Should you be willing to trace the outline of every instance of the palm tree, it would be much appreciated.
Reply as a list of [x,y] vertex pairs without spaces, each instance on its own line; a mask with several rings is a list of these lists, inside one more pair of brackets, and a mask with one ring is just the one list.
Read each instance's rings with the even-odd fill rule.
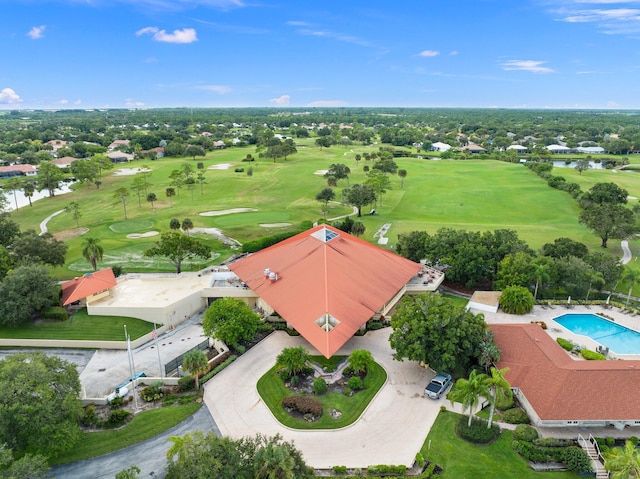
[[291,479],[295,478],[295,471],[296,463],[288,448],[282,445],[273,444],[269,444],[260,448],[255,452],[254,461],[254,465],[256,469],[255,479]]
[[509,383],[503,376],[508,372],[509,368],[498,369],[492,366],[491,371],[491,376],[489,379],[489,385],[492,392],[492,397],[490,400],[490,414],[488,424],[488,428],[491,428],[492,423],[495,410],[495,405],[498,400],[503,401],[508,398],[511,398],[513,394]]
[[29,205],[32,206],[32,202],[31,199],[35,192],[35,185],[30,181],[25,181],[22,185],[22,190],[24,194],[24,196],[28,198],[29,202]]
[[494,340],[494,336],[492,332],[488,331],[484,334],[482,342],[480,344],[480,351],[479,360],[480,364],[484,367],[485,371],[489,371],[492,364],[500,360],[501,352],[497,346]]
[[209,367],[208,358],[204,351],[197,349],[188,352],[184,355],[182,366],[195,378],[196,388],[199,391],[199,375],[205,373]]
[[172,218],[169,225],[171,230],[180,230],[181,225],[179,220],[176,218]]
[[404,177],[405,179],[407,175],[407,171],[404,169],[399,169],[397,174],[401,179],[401,189],[403,188],[404,182]]
[[181,225],[183,232],[184,230],[187,234],[187,236],[191,236],[189,234],[189,230],[193,229],[194,227],[192,220],[190,218],[186,218],[182,221],[182,225]]
[[628,268],[625,272],[621,279],[629,284],[629,288],[628,293],[626,304],[628,305],[629,303],[632,291],[635,285],[640,282],[640,270],[636,270]]
[[613,473],[610,479],[619,479],[640,478],[640,452],[631,441],[626,441],[624,448],[614,448],[609,450],[604,453],[605,463],[605,469]]
[[175,189],[171,187],[167,188],[166,188],[165,192],[167,197],[170,199],[170,206],[172,206],[172,197],[175,196]]
[[549,265],[545,263],[539,263],[537,264],[533,264],[533,275],[536,280],[534,295],[534,300],[537,299],[537,294],[540,284],[550,280],[549,269]]
[[204,439],[204,433],[201,431],[195,431],[182,436],[171,436],[167,439],[174,444],[167,450],[166,456],[169,461],[174,457],[177,456],[179,461],[183,461],[187,460],[187,456],[191,448],[202,442]]
[[148,202],[150,202],[152,206],[152,210],[155,211],[154,203],[157,201],[157,196],[155,193],[151,192],[149,193],[148,193],[146,198]]
[[103,259],[104,248],[100,244],[100,239],[98,238],[88,237],[83,240],[82,245],[82,254],[85,259],[90,262],[94,270],[97,271],[97,262]]
[[370,351],[363,349],[354,349],[347,359],[350,368],[355,374],[366,373],[372,366],[375,362],[372,355]]
[[489,377],[483,373],[478,373],[474,369],[470,374],[468,379],[461,378],[457,380],[449,395],[450,402],[459,402],[469,410],[468,427],[471,427],[471,423],[473,415],[473,411],[478,405],[480,396],[487,398],[490,397],[489,386]]
[[287,379],[297,375],[305,370],[310,360],[310,355],[304,347],[300,346],[298,347],[292,347],[283,349],[276,359],[276,364],[284,370],[284,375]]

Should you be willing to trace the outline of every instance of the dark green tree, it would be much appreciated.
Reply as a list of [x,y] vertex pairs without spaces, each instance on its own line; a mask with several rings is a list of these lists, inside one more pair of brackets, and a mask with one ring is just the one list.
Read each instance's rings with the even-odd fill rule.
[[13,242],[10,247],[10,253],[15,264],[24,265],[28,264],[41,263],[53,266],[62,266],[65,262],[65,257],[68,247],[64,242],[58,240],[48,232],[41,235],[36,234],[34,230],[29,230],[20,234]]
[[55,194],[55,190],[57,189],[64,178],[64,172],[54,164],[50,163],[42,163],[39,167],[37,176],[38,184],[38,191],[47,190],[52,198]]
[[375,191],[369,186],[359,184],[355,184],[342,191],[343,200],[347,203],[357,208],[358,210],[358,217],[362,217],[362,206],[373,203],[376,199]]
[[601,238],[601,248],[607,248],[607,243],[609,239],[624,239],[629,237],[636,233],[638,229],[633,212],[621,204],[609,203],[592,205],[580,213],[579,222],[585,225]]
[[282,376],[286,379],[296,376],[308,369],[311,357],[307,350],[301,346],[296,347],[291,347],[283,349],[276,359],[276,366],[281,369]]
[[170,199],[170,206],[172,206],[172,197],[176,195],[176,191],[175,188],[171,187],[167,188],[166,188],[165,192],[166,196]]
[[241,300],[236,298],[221,298],[212,303],[205,312],[203,318],[203,328],[206,336],[216,338],[231,346],[236,346],[242,341],[250,340],[254,337],[261,323],[260,316],[256,313],[245,303]]
[[123,208],[124,214],[124,220],[128,219],[127,214],[127,199],[130,194],[128,188],[124,187],[119,187],[114,191],[113,196],[114,200],[114,204],[121,204]]
[[0,442],[5,443],[16,452],[28,452],[46,455],[54,455],[72,448],[81,436],[78,421],[82,407],[79,399],[80,383],[76,366],[55,356],[49,356],[42,353],[18,353],[0,360]]
[[415,262],[418,262],[422,259],[426,258],[426,247],[429,235],[426,231],[414,231],[407,233],[402,233],[398,235],[398,240],[396,246],[396,252],[400,255]]
[[104,253],[104,249],[100,243],[101,239],[92,237],[88,237],[83,239],[82,246],[82,254],[85,259],[91,264],[94,271],[97,271],[97,262],[102,261]]
[[184,232],[189,236],[189,231],[193,229],[194,225],[191,219],[189,218],[184,218],[182,222],[181,227]]
[[594,205],[612,204],[621,205],[626,204],[628,200],[628,191],[619,187],[616,183],[611,182],[607,183],[598,183],[591,187],[588,192],[584,193],[580,201],[581,207],[588,208]]
[[178,274],[182,272],[182,264],[185,260],[193,258],[201,258],[205,260],[209,259],[211,255],[211,250],[209,246],[205,245],[194,239],[180,233],[174,231],[163,233],[159,242],[156,242],[154,246],[145,251],[143,255],[151,257],[159,256],[168,258],[174,265]]
[[350,368],[355,374],[366,373],[368,372],[375,362],[373,357],[370,351],[363,349],[354,349],[350,354],[347,359],[348,364]]
[[155,212],[155,201],[157,201],[157,196],[155,193],[151,192],[147,194],[146,200],[151,204],[153,212],[154,210]]
[[7,449],[5,445],[0,445],[0,479],[44,479],[48,477],[49,467],[47,457],[39,454],[26,454],[18,459],[14,459],[13,452],[11,449]]
[[204,148],[202,146],[196,145],[190,145],[185,148],[183,152],[184,156],[191,156],[195,162],[196,156],[206,156],[206,152]]
[[77,201],[73,201],[68,204],[68,206],[64,208],[66,213],[71,215],[76,223],[76,227],[79,228],[79,220],[82,215],[81,211],[80,210],[80,205]]
[[554,243],[547,243],[543,245],[542,250],[543,255],[552,257],[556,259],[569,256],[574,256],[580,258],[584,258],[588,253],[588,249],[585,244],[575,241],[569,238],[562,237],[554,240]]
[[316,200],[322,202],[322,208],[323,216],[326,218],[328,210],[328,203],[335,198],[335,193],[332,188],[326,187],[316,195]]
[[208,359],[206,354],[203,350],[195,349],[186,353],[183,358],[182,367],[194,377],[197,391],[199,389],[199,376],[207,371],[209,367]]
[[398,175],[401,179],[401,189],[403,189],[404,183],[404,179],[406,178],[407,174],[407,170],[405,169],[399,169],[398,171]]
[[14,221],[10,219],[10,214],[6,212],[0,212],[0,245],[7,247],[13,243],[14,239],[20,235],[20,228],[19,224]]
[[520,286],[509,286],[504,289],[500,298],[500,306],[505,313],[521,315],[529,313],[533,309],[534,303],[534,299],[532,294],[527,288]]
[[391,321],[393,331],[390,336],[391,347],[395,350],[394,358],[399,360],[406,359],[427,363],[434,370],[464,371],[477,362],[486,327],[483,314],[476,315],[437,293],[428,293],[416,296],[404,296]]

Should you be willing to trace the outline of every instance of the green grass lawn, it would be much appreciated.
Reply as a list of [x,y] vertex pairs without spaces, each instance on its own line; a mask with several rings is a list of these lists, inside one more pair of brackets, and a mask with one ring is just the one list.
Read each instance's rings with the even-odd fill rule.
[[[155,161],[136,161],[130,167],[137,168],[144,165],[152,169],[148,190],[159,196],[154,209],[132,190],[128,200],[126,221],[122,205],[114,200],[114,191],[121,186],[132,187],[133,176],[106,176],[100,190],[79,185],[73,193],[44,199],[11,214],[23,229],[37,229],[45,217],[75,201],[81,204],[80,227],[89,229],[85,234],[68,240],[67,266],[53,271],[58,278],[70,278],[89,267],[81,254],[83,238],[94,236],[100,238],[109,262],[131,267],[130,271],[171,271],[171,266],[157,262],[131,261],[159,237],[132,239],[126,235],[153,230],[163,232],[168,231],[170,218],[190,218],[196,227],[220,227],[226,234],[242,242],[296,227],[304,220],[314,221],[323,217],[315,195],[328,184],[318,171],[325,170],[333,163],[344,163],[352,170],[349,180],[340,180],[335,191],[338,200],[344,187],[365,181],[365,160],[356,163],[355,154],[374,151],[378,148],[355,145],[318,149],[312,141],[302,140],[298,143],[298,153],[278,162],[262,159],[249,163],[240,161],[249,153],[256,155],[254,147],[232,148],[208,153],[204,160],[207,181],[201,192],[199,184],[192,192],[184,188],[171,201],[165,194],[171,172],[185,163],[194,164],[193,160],[185,158],[165,158]],[[385,223],[392,223],[388,235],[391,249],[400,233],[415,230],[425,230],[432,233],[443,227],[482,231],[504,228],[513,229],[535,249],[559,237],[569,237],[596,249],[600,240],[578,221],[579,208],[569,194],[548,187],[546,182],[522,165],[488,160],[446,160],[436,161],[414,158],[396,158],[397,166],[408,171],[402,188],[398,175],[391,177],[392,189],[384,195],[376,216],[364,216],[360,219],[366,226],[365,239],[372,241],[374,233]],[[640,198],[640,185],[635,172],[617,173],[606,170],[590,170],[580,175],[573,169],[555,168],[554,173],[580,183],[584,189],[598,181],[615,181]],[[70,214],[59,214],[48,223],[51,233],[69,232],[77,227]],[[218,216],[199,216],[204,212],[231,208],[253,208],[258,211]],[[219,256],[213,261],[220,262],[232,253],[229,248],[212,239],[210,244]],[[349,213],[350,206],[332,203],[329,218]],[[290,227],[264,228],[263,223],[291,223]],[[208,169],[221,162],[234,165],[228,170]],[[253,169],[253,175],[233,172],[237,166]],[[619,242],[612,241],[611,254],[619,254]],[[188,267],[195,270],[201,264],[197,263]]]
[[[351,398],[340,393],[328,393],[324,395],[314,397],[321,401],[323,405],[323,414],[320,419],[312,423],[292,417],[282,408],[282,398],[293,395],[285,386],[275,367],[269,370],[257,383],[258,392],[265,403],[279,422],[288,427],[296,429],[336,429],[350,425],[359,418],[363,411],[385,382],[387,377],[385,370],[376,362],[364,379],[364,389],[355,393]],[[343,415],[338,419],[333,419],[328,412],[333,408],[339,410]]]
[[58,340],[89,340],[112,341],[124,341],[124,324],[132,340],[152,331],[154,326],[150,323],[139,319],[125,317],[109,316],[89,316],[85,308],[72,315],[70,319],[60,322],[47,322],[16,328],[0,328],[0,338],[11,339],[35,339]]
[[196,412],[203,405],[194,402],[184,405],[175,405],[142,412],[135,416],[127,425],[118,429],[93,432],[83,432],[78,444],[71,450],[66,453],[53,458],[48,462],[52,465],[74,462],[95,457],[130,446],[155,436],[178,424]]
[[426,460],[434,462],[443,468],[443,472],[439,477],[443,479],[474,479],[478,478],[513,479],[568,479],[581,477],[576,473],[568,472],[536,472],[529,468],[528,462],[516,453],[512,447],[512,432],[504,429],[496,441],[487,445],[475,445],[458,438],[455,432],[455,425],[460,415],[450,412],[439,414],[421,450],[422,455]]

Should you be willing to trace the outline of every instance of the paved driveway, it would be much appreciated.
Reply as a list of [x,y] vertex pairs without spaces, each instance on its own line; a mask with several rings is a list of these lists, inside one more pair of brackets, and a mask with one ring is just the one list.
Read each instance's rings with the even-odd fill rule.
[[313,355],[318,353],[301,337],[290,337],[284,332],[275,332],[206,384],[204,399],[222,435],[238,438],[259,433],[270,436],[279,433],[284,439],[293,441],[309,465],[316,468],[330,468],[335,465],[363,468],[375,464],[412,464],[437,416],[440,407],[446,400],[433,401],[423,395],[424,387],[434,374],[410,361],[394,362],[388,340],[392,328],[385,328],[350,340],[337,354],[349,354],[354,348],[368,349],[387,372],[388,380],[357,422],[340,430],[304,431],[288,429],[277,422],[258,394],[256,388],[257,380],[274,365],[276,357],[284,347],[306,346]]

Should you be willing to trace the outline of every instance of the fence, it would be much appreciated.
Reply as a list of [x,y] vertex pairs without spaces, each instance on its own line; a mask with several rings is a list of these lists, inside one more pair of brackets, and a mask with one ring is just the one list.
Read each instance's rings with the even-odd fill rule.
[[194,350],[199,350],[206,351],[209,347],[209,340],[207,339],[200,343],[190,350],[178,356],[172,360],[165,364],[165,375],[170,376],[174,374],[182,364],[184,356],[190,352]]

